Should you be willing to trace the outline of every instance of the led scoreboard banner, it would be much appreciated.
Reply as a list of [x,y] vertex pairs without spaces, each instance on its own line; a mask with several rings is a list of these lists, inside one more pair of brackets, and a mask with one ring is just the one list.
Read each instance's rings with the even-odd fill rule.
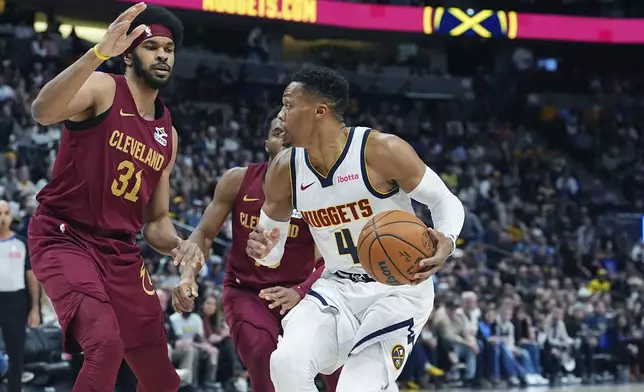
[[[381,31],[459,36],[500,37],[511,39],[530,39],[631,44],[636,43],[644,43],[644,19],[634,19],[587,17],[522,13],[511,11],[461,9],[452,7],[420,7],[358,3],[324,0],[147,0],[148,3],[177,8],[233,15],[346,28],[358,30]],[[118,0],[133,3],[139,0]]]
[[484,38],[497,37],[506,37],[512,39],[516,38],[517,34],[517,12],[510,12],[486,10],[476,11],[469,9],[464,11],[458,8],[430,7],[423,7],[423,33],[428,34],[436,33],[454,36],[468,35],[473,36],[479,36]]

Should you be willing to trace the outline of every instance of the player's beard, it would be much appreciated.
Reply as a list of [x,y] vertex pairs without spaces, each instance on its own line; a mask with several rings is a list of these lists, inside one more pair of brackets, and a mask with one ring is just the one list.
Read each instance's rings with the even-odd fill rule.
[[136,75],[144,80],[147,85],[152,89],[157,90],[166,85],[169,81],[171,77],[171,73],[164,79],[155,77],[150,71],[144,69],[141,59],[135,54],[137,53],[132,52],[132,63],[133,69]]

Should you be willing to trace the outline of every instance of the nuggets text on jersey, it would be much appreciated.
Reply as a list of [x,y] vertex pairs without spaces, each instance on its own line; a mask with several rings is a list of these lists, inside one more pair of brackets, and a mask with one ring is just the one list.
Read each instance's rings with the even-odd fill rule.
[[358,201],[337,205],[311,211],[299,211],[305,221],[313,227],[318,228],[330,227],[348,223],[362,219],[366,219],[372,216],[374,213],[369,199],[362,199]]

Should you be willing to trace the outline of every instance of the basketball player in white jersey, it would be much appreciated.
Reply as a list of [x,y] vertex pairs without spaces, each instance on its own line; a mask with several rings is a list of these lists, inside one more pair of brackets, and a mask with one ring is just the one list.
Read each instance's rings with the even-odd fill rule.
[[[411,146],[396,136],[381,133],[362,127],[347,128],[341,119],[349,103],[348,83],[336,72],[322,67],[297,72],[283,94],[283,107],[278,117],[283,121],[284,141],[294,146],[275,157],[268,170],[264,187],[266,199],[261,212],[259,225],[249,238],[247,253],[265,266],[277,265],[283,253],[293,209],[297,209],[310,227],[314,239],[325,260],[326,270],[307,295],[282,321],[284,334],[271,358],[271,376],[276,392],[315,392],[314,378],[317,373],[329,374],[344,365],[337,388],[337,392],[356,392],[397,391],[396,380],[414,343],[433,308],[434,290],[430,277],[441,267],[452,252],[464,221],[464,207],[435,173],[423,163]],[[388,210],[405,210],[413,213],[410,197],[427,205],[431,212],[435,228],[427,230],[437,243],[436,255],[421,262],[422,268],[412,285],[390,286],[373,281],[362,268],[357,257],[357,239],[367,220],[377,213]]]

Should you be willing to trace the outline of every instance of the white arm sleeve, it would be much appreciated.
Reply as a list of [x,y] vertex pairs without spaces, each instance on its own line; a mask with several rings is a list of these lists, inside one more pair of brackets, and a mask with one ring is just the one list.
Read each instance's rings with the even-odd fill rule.
[[465,215],[463,206],[461,202],[447,187],[440,177],[431,168],[427,167],[425,173],[422,179],[415,189],[408,193],[411,198],[426,205],[430,210],[435,229],[450,238],[455,243],[462,229],[464,223]]
[[279,238],[277,243],[269,253],[264,260],[260,260],[254,259],[261,265],[271,267],[277,265],[281,260],[284,253],[285,245],[287,239],[290,226],[290,220],[285,222],[275,221],[268,217],[262,209],[260,213],[259,224],[269,231],[275,228],[279,228]]

